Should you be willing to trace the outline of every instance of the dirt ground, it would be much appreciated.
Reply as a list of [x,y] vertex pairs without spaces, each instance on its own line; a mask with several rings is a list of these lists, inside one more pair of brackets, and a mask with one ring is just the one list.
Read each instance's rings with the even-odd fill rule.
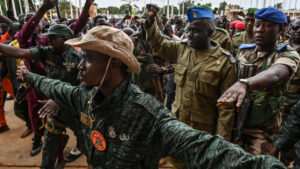
[[[31,137],[32,139],[33,133],[27,137],[22,139],[20,138],[21,134],[25,131],[26,127],[24,122],[14,115],[13,108],[13,101],[6,101],[5,105],[6,117],[8,125],[10,130],[0,134],[0,169],[37,169],[40,167],[41,159],[41,152],[37,156],[31,157],[29,153],[32,147],[32,142]],[[86,157],[81,155],[75,162],[67,163],[65,168],[71,169],[72,168],[76,169],[79,168],[87,168]],[[68,129],[67,134],[71,137],[67,145],[64,153],[66,154],[68,152],[76,145],[76,141],[74,136],[72,132]],[[167,163],[159,169],[174,169],[171,164]]]

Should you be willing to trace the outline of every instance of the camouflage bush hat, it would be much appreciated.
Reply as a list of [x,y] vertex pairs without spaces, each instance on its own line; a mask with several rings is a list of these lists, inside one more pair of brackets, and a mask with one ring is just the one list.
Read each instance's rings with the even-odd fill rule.
[[130,37],[122,31],[118,29],[107,26],[96,26],[87,32],[87,34],[80,38],[71,39],[65,42],[66,44],[74,46],[93,51],[98,52],[117,59],[121,60],[128,67],[131,72],[140,73],[140,66],[135,56],[133,55],[134,45]]
[[51,26],[46,34],[46,36],[57,35],[62,37],[66,39],[66,40],[71,39],[74,37],[74,33],[72,29],[71,29],[67,26],[63,24],[56,24],[52,26]]

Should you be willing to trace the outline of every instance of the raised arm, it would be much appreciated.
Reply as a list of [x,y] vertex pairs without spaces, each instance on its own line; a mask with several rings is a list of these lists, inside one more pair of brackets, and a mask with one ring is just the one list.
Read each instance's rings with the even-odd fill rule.
[[28,0],[30,6],[32,10],[32,11],[36,11],[36,8],[32,1],[33,0]]
[[89,10],[94,1],[95,0],[86,0],[85,4],[81,13],[78,19],[73,23],[69,26],[74,32],[75,37],[77,35],[84,29],[88,22],[89,16]]
[[13,10],[12,0],[8,0],[8,4],[7,13],[8,18],[13,21],[17,21],[17,20],[14,15]]
[[150,9],[147,9],[147,18],[148,18],[145,24],[146,36],[147,44],[148,42],[153,50],[158,51],[158,55],[165,59],[169,60],[172,63],[177,63],[177,57],[179,49],[180,43],[181,42],[172,41],[168,40],[162,35],[161,34],[155,18],[157,14],[157,12],[155,8],[154,7],[150,7]]
[[78,86],[71,86],[71,84],[52,79],[29,72],[28,71],[24,64],[20,67],[18,67],[17,73],[18,79],[22,80],[28,84],[34,89],[48,98],[54,100],[56,104],[62,105],[66,105],[64,106],[69,107],[74,110],[69,112],[81,112],[86,109],[85,108],[90,97],[90,92],[89,92],[83,88]]
[[0,16],[0,20],[8,24],[9,24],[13,21],[12,20],[5,16],[1,15]]
[[285,166],[281,162],[274,158],[270,156],[254,156],[246,152],[239,146],[226,141],[218,136],[213,136],[207,133],[196,130],[188,126],[174,118],[166,116],[158,120],[159,122],[158,126],[160,138],[161,138],[163,147],[163,156],[170,156],[179,162],[184,162],[189,164],[189,168],[193,168],[198,169],[202,168],[211,169],[219,168],[230,169],[239,169],[243,168],[260,169],[285,169]]
[[29,49],[16,48],[16,47],[11,46],[1,43],[0,44],[0,51],[2,54],[3,55],[7,57],[16,58],[16,59],[21,58],[29,59],[33,56],[32,55]]
[[27,44],[29,39],[30,39],[35,30],[39,23],[42,18],[47,11],[54,7],[54,6],[57,2],[57,0],[44,0],[42,5],[40,9],[36,12],[36,14],[27,21],[22,28],[16,35],[16,37],[19,43],[21,48],[26,48],[32,46]]

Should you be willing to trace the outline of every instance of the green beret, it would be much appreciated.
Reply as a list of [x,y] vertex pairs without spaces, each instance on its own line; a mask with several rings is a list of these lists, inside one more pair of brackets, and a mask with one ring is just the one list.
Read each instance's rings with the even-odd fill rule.
[[259,9],[257,8],[248,8],[246,16],[254,16],[256,11]]
[[57,35],[62,37],[66,39],[66,40],[71,39],[74,37],[74,33],[72,29],[71,29],[67,26],[63,24],[56,24],[52,26],[51,26],[46,34],[46,36]]
[[202,8],[209,9],[207,10],[213,11],[213,10],[210,6],[206,5],[201,5],[196,7]]

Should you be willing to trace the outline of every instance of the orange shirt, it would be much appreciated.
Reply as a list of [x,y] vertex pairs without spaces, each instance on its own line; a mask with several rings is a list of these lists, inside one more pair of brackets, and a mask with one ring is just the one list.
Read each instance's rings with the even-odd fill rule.
[[3,35],[1,35],[0,43],[3,43],[8,40],[11,39],[11,35],[9,35],[8,31]]

